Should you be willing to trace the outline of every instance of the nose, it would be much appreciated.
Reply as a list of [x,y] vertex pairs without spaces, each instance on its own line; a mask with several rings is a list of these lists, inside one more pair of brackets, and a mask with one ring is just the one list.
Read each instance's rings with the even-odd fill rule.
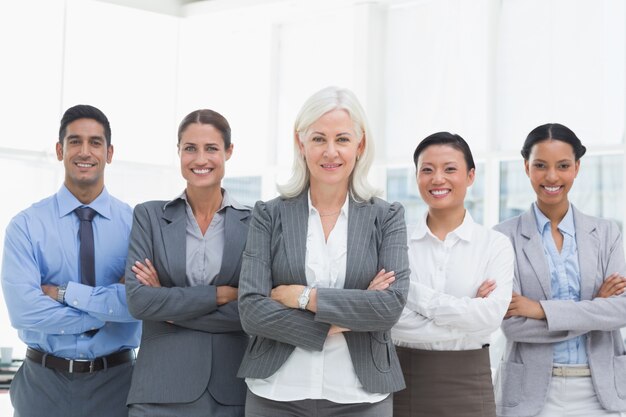
[[336,146],[334,142],[332,141],[328,141],[327,144],[326,148],[324,152],[326,157],[329,158],[333,158],[336,156],[337,152]]
[[444,182],[444,173],[440,170],[435,170],[433,174],[432,181],[435,184],[440,184]]
[[208,157],[209,153],[203,149],[200,149],[197,153],[197,158],[196,156],[197,162],[203,163],[205,162],[209,159]]
[[555,168],[549,168],[546,174],[546,179],[551,182],[556,181],[558,178],[558,176]]
[[80,147],[80,155],[83,156],[88,156],[90,153],[90,146],[89,141],[83,141]]

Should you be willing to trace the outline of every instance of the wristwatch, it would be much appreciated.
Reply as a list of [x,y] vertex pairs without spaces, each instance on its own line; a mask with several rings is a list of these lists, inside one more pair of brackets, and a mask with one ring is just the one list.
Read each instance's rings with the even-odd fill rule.
[[65,296],[67,285],[65,284],[58,287],[58,290],[56,298],[57,301],[62,304],[65,304]]
[[309,302],[310,294],[312,290],[315,287],[311,286],[306,286],[301,294],[298,298],[299,309],[304,310],[306,310],[306,308]]

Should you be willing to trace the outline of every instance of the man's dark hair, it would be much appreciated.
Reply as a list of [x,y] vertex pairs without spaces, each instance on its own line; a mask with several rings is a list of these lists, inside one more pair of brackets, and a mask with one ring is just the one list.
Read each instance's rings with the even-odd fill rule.
[[105,114],[97,108],[89,105],[76,105],[66,110],[60,122],[59,137],[59,142],[62,143],[66,133],[67,126],[76,120],[85,118],[94,120],[101,124],[104,130],[107,146],[111,146],[111,130],[109,122]]

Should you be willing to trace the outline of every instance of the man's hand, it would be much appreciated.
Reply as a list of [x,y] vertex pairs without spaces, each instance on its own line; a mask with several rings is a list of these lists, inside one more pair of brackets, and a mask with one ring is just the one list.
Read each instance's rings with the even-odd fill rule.
[[57,301],[58,291],[58,286],[52,285],[41,285],[41,288],[44,294],[48,296],[54,300]]

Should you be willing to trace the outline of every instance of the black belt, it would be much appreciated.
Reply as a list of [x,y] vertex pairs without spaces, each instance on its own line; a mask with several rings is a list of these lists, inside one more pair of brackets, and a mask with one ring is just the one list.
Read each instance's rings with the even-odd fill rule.
[[45,367],[70,373],[90,373],[113,367],[133,361],[135,357],[134,352],[129,349],[118,352],[91,360],[78,360],[66,359],[54,356],[29,347],[26,352],[26,358]]

